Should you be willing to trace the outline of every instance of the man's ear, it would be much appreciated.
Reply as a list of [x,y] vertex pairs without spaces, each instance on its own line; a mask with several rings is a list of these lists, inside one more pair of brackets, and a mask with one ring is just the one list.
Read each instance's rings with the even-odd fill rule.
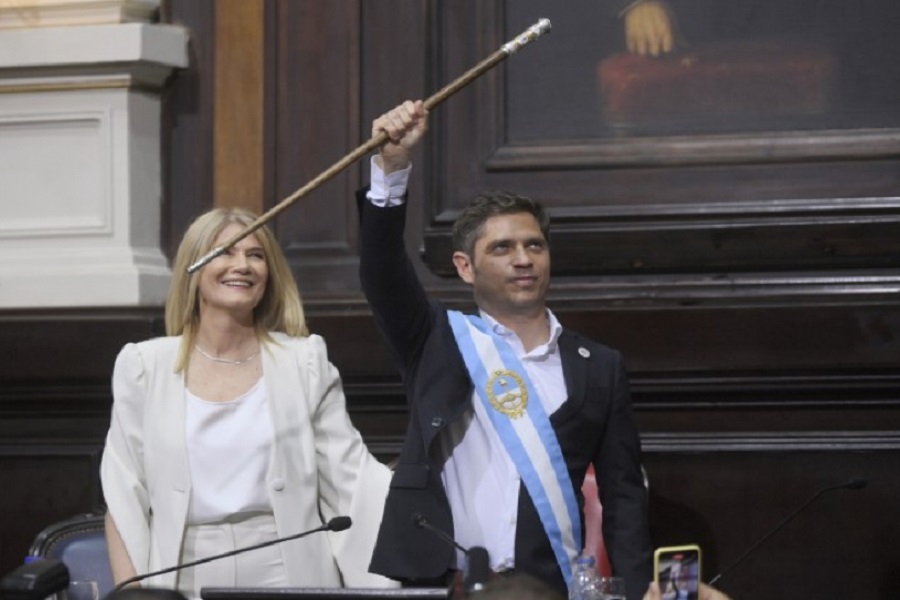
[[473,284],[473,266],[469,256],[465,253],[457,250],[453,255],[453,262],[457,270],[459,277],[465,282],[469,284]]

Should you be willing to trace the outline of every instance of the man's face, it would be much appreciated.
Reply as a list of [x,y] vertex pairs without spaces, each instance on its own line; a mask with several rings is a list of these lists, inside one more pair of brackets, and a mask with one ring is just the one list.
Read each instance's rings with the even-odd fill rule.
[[475,242],[472,258],[462,251],[454,253],[454,260],[459,276],[465,281],[473,285],[475,299],[480,308],[495,318],[507,316],[538,316],[545,311],[544,301],[549,284],[550,264],[549,248],[537,220],[529,212],[491,216],[483,224],[481,234]]

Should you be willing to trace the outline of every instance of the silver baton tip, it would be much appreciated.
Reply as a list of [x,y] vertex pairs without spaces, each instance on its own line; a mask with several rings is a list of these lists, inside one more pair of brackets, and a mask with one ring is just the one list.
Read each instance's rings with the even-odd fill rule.
[[527,44],[535,40],[545,33],[549,32],[551,28],[550,19],[542,18],[517,37],[503,45],[501,49],[505,54],[509,55],[513,54]]
[[187,273],[191,274],[207,264],[225,252],[225,247],[218,246],[209,252],[187,268]]
[[192,274],[209,262],[208,257],[201,257],[199,260],[187,267],[187,274]]

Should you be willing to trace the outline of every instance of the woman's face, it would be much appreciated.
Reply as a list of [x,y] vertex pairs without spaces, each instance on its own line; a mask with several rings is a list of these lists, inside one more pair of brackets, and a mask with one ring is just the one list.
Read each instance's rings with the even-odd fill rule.
[[[263,298],[268,278],[268,267],[264,249],[255,234],[251,234],[241,240],[226,252],[211,261],[200,270],[198,285],[201,319],[205,312],[213,310],[226,312],[243,321],[249,318],[251,323],[253,310]],[[232,223],[225,227],[215,240],[214,247],[220,245],[244,228],[240,224]]]

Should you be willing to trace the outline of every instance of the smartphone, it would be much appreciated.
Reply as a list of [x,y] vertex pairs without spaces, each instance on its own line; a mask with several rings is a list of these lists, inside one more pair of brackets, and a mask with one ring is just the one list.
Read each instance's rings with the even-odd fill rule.
[[654,579],[658,584],[662,593],[662,600],[699,600],[699,584],[701,580],[701,551],[699,545],[684,545],[682,546],[662,547],[655,550],[654,557]]

